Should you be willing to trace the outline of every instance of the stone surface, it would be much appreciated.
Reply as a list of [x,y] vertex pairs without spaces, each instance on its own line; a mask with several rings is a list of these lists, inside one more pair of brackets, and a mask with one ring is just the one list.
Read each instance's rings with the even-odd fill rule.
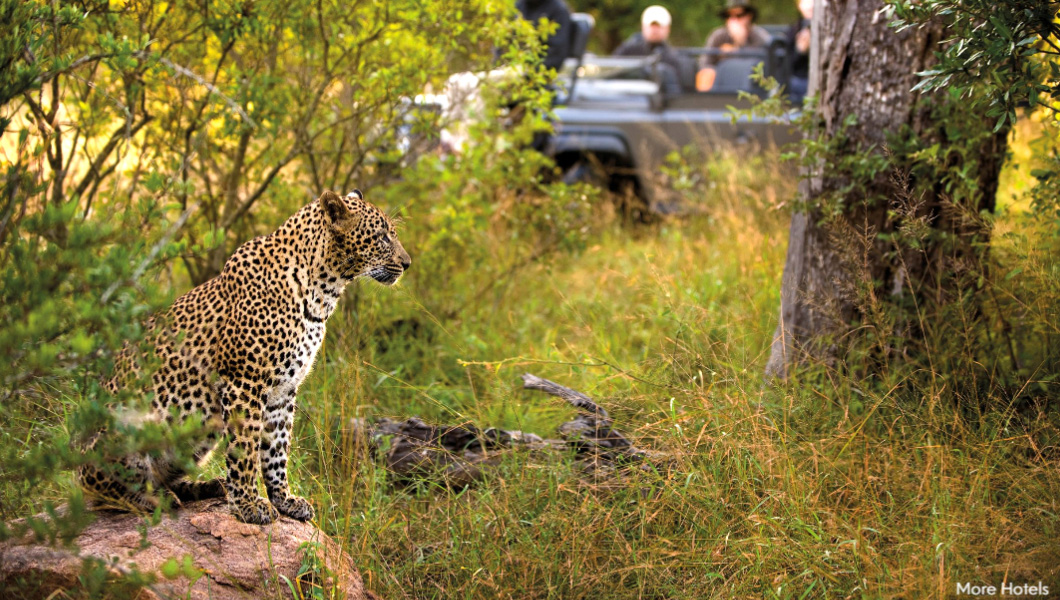
[[[268,527],[241,523],[230,514],[223,499],[189,503],[144,533],[142,516],[114,511],[98,511],[98,518],[79,535],[75,542],[81,556],[103,559],[115,576],[135,570],[155,575],[155,581],[131,595],[142,600],[173,598],[206,599],[293,598],[287,579],[309,598],[314,585],[336,591],[336,596],[356,600],[376,597],[364,590],[362,580],[350,557],[313,525],[282,517]],[[78,597],[83,561],[71,551],[33,543],[29,537],[0,544],[0,598],[49,598],[57,590],[73,590],[69,597]],[[314,569],[299,579],[299,571],[305,561],[304,543],[316,543],[316,554],[327,569]],[[193,564],[192,579],[185,574],[185,560]]]

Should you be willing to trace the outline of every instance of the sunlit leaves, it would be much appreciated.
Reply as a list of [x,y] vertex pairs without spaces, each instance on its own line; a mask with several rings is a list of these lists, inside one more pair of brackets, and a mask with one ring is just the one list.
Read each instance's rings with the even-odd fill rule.
[[[970,110],[981,106],[994,132],[1015,124],[1022,108],[1056,115],[1060,109],[1060,25],[1056,18],[1059,1],[1017,0],[999,3],[989,0],[891,0],[899,28],[911,27],[928,19],[943,19],[953,35],[940,50],[936,66],[919,74],[921,79],[913,90],[946,90]],[[1056,155],[1056,131],[1045,133],[1041,155],[1051,167],[1036,169],[1041,185],[1032,194],[1037,208],[1044,214],[1060,212],[1055,177],[1047,172],[1060,167],[1051,157]]]

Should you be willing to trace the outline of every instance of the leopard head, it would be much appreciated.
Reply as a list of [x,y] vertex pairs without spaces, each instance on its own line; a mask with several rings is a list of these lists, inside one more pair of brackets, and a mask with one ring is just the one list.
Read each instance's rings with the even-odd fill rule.
[[348,281],[364,276],[369,277],[385,285],[393,285],[410,265],[412,260],[397,238],[395,227],[386,214],[365,200],[358,189],[343,198],[332,191],[325,191],[318,199],[325,229],[330,238],[325,258],[326,268],[333,276]]

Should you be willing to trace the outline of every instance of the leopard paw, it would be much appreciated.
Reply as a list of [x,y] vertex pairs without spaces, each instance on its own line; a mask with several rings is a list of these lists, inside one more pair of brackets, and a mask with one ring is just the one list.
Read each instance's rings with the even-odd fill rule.
[[277,516],[277,511],[267,499],[262,497],[250,497],[231,501],[230,506],[233,514],[243,522],[255,524],[268,524],[274,521]]
[[300,521],[309,521],[313,519],[315,515],[315,511],[309,501],[304,498],[297,496],[289,496],[275,503],[275,506],[280,513],[287,516]]

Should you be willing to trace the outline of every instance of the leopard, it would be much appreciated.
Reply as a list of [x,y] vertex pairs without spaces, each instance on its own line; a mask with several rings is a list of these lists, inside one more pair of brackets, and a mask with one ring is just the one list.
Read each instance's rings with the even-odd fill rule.
[[[325,338],[326,324],[348,285],[361,277],[392,287],[411,266],[411,258],[398,239],[394,221],[356,190],[344,196],[328,190],[293,214],[275,232],[246,241],[229,257],[218,275],[185,293],[147,325],[149,343],[156,367],[148,381],[132,356],[137,350],[127,343],[115,361],[115,374],[103,386],[116,394],[138,378],[150,394],[150,406],[137,414],[140,419],[174,427],[193,422],[200,432],[186,449],[197,464],[204,465],[223,439],[227,442],[224,477],[194,481],[173,452],[142,452],[125,455],[109,466],[87,463],[75,474],[86,495],[107,506],[154,511],[167,499],[177,506],[195,500],[226,497],[230,511],[242,522],[265,525],[282,515],[301,521],[313,520],[315,510],[309,501],[292,493],[287,470],[298,389],[309,374]],[[259,495],[259,474],[268,496]]]

